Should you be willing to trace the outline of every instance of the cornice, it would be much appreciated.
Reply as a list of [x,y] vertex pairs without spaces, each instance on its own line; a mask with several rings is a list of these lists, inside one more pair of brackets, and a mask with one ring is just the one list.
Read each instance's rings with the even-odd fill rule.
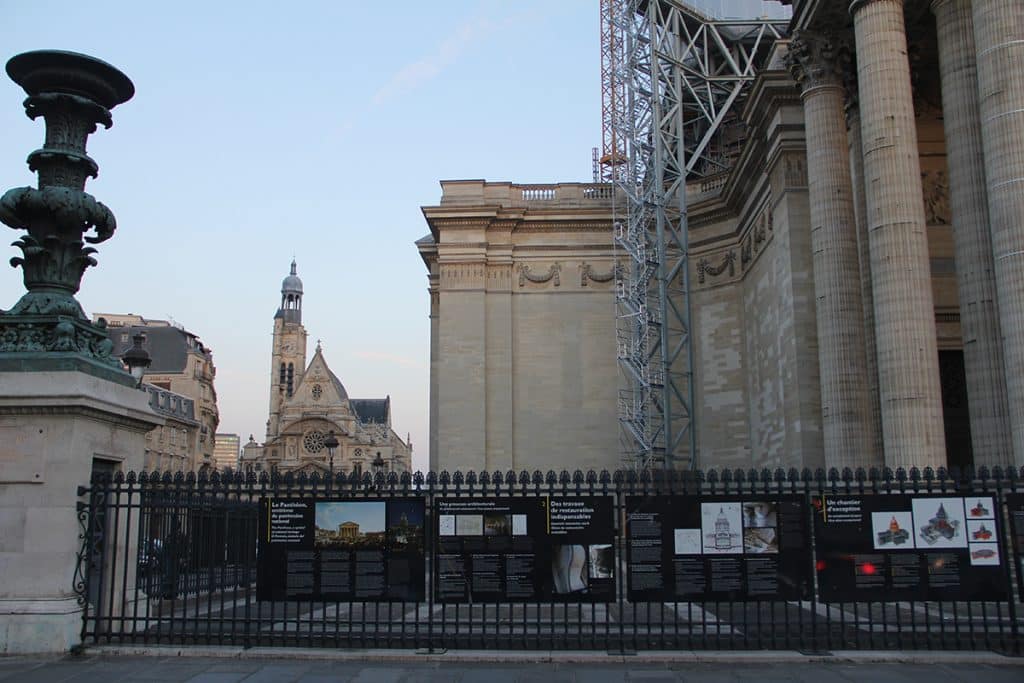
[[790,74],[783,70],[761,72],[755,79],[740,116],[751,128],[764,127],[765,123],[770,117],[770,112],[784,104],[800,105],[799,91],[796,83]]
[[[690,229],[704,227],[718,222],[736,217],[737,213],[729,204],[721,200],[716,200],[714,205],[706,207],[693,207],[688,210],[688,225]],[[691,247],[693,243],[691,240]]]
[[610,230],[608,242],[603,244],[578,245],[551,244],[553,245],[518,245],[513,249],[513,254],[524,252],[542,252],[549,251],[572,252],[606,252],[610,254],[614,248]]
[[0,404],[0,416],[70,416],[81,417],[101,422],[118,427],[122,427],[135,431],[147,432],[155,428],[166,424],[165,418],[155,414],[151,417],[135,417],[131,415],[114,413],[95,407],[83,405],[6,405]]
[[[743,112],[743,119],[747,122],[748,130],[746,143],[721,194],[722,199],[734,215],[740,215],[754,190],[763,180],[771,166],[769,157],[775,146],[779,144],[779,138],[787,133],[802,133],[803,127],[784,123],[773,123],[779,110],[786,106],[802,109],[800,94],[795,82],[784,70],[761,73],[755,81]],[[720,220],[726,216],[719,214],[714,220]]]
[[447,242],[439,246],[436,253],[443,258],[451,252],[460,252],[466,250],[486,250],[490,244],[487,241],[481,242]]
[[458,230],[487,229],[491,224],[492,219],[466,218],[450,218],[438,219],[430,224],[447,230]]
[[852,27],[852,19],[849,0],[806,0],[799,5],[799,13],[795,13],[790,25],[791,34],[797,30],[809,28],[813,29],[830,27],[836,30],[846,31]]
[[569,232],[606,232],[611,233],[612,226],[611,213],[609,209],[607,219],[599,219],[584,221],[551,221],[525,220],[519,223],[513,231],[517,233],[546,233]]

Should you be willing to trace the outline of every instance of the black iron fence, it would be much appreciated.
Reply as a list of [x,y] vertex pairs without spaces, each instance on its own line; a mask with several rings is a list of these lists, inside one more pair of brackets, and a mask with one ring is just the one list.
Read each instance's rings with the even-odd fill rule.
[[[75,586],[84,607],[83,643],[108,643],[417,648],[588,649],[622,652],[657,649],[795,649],[809,652],[857,649],[978,649],[1020,654],[1024,651],[1024,621],[1017,580],[1021,567],[1011,504],[1024,489],[1024,469],[886,470],[731,470],[684,473],[514,472],[314,477],[231,473],[209,477],[168,473],[100,475],[79,491],[83,543]],[[439,576],[452,569],[439,566],[439,501],[569,499],[602,496],[614,510],[600,570],[614,585],[608,600],[578,600],[556,593],[533,599],[475,600],[468,588],[465,600],[439,594]],[[261,533],[262,502],[270,499],[310,501],[362,500],[423,501],[424,595],[405,599],[268,598],[268,590],[258,590]],[[796,501],[805,533],[795,573],[806,570],[806,586],[753,591],[753,569],[743,590],[731,590],[712,556],[708,576],[694,579],[682,569],[667,567],[667,598],[637,578],[643,553],[629,530],[646,501],[681,509],[692,501],[711,500],[724,517],[728,498]],[[987,523],[934,517],[924,529],[885,511],[884,529],[870,531],[876,543],[902,543],[918,533],[942,548],[941,532],[983,534],[967,555],[939,552],[916,580],[898,567],[885,565],[886,581],[880,577],[884,552],[858,555],[847,592],[826,583],[829,562],[854,562],[854,555],[823,555],[820,523],[824,502],[863,499],[865,510],[907,494],[922,497],[957,496],[986,512]],[[949,569],[967,556],[984,567],[988,592],[958,592],[947,579],[968,576],[974,569]],[[770,548],[775,531],[751,539],[781,557],[788,551]],[[940,590],[917,593],[914,581],[934,580]],[[685,553],[686,529],[676,530],[675,554]],[[259,582],[283,581],[282,577],[261,576]]]

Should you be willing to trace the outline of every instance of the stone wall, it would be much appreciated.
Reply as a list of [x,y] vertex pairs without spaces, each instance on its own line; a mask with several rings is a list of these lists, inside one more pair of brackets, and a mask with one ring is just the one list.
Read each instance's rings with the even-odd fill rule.
[[417,243],[430,271],[432,305],[431,396],[431,468],[437,470],[483,470],[616,469],[619,465],[617,409],[618,368],[616,358],[610,196],[604,187],[580,185],[521,186],[480,181],[446,181],[440,206],[423,208],[433,235]]

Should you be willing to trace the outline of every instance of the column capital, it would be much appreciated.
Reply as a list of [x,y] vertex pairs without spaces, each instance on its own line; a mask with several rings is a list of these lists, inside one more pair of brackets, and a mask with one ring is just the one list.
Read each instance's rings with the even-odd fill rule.
[[901,6],[904,4],[904,0],[852,0],[849,5],[849,14],[854,17],[858,11],[867,6],[880,2],[888,2],[895,3]]
[[825,86],[842,87],[845,75],[849,70],[851,59],[851,52],[847,43],[830,31],[826,32],[800,30],[794,33],[785,61],[788,69],[805,94],[812,89]]

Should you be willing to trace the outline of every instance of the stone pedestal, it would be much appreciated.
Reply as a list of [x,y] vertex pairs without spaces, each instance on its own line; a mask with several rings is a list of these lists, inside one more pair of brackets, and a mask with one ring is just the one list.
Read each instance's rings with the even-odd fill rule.
[[[78,555],[83,543],[77,510],[77,487],[87,485],[95,462],[107,465],[118,471],[142,469],[146,432],[163,422],[149,409],[146,394],[136,389],[127,374],[121,383],[79,371],[0,372],[0,529],[0,654],[65,652],[80,641],[83,611],[74,584]],[[118,558],[135,557],[134,534],[122,525],[116,538],[107,538],[108,547]],[[99,567],[93,577],[134,586],[134,561],[116,569]],[[117,615],[125,608],[116,595],[112,602],[107,595],[103,605],[90,605],[90,613]]]

